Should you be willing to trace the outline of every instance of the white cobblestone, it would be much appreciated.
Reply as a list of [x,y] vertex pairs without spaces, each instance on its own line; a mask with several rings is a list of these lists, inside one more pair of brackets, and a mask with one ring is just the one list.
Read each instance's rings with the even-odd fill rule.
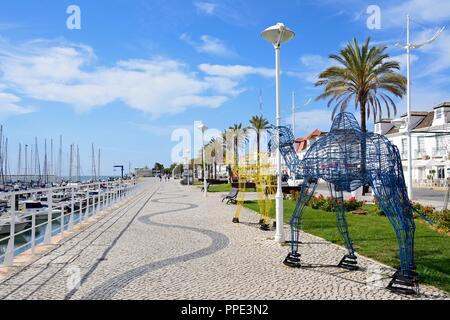
[[[288,251],[288,247],[279,245],[271,239],[272,233],[259,230],[254,223],[259,220],[257,215],[247,210],[242,210],[241,221],[249,223],[235,224],[231,223],[235,207],[221,204],[218,194],[211,194],[205,199],[197,188],[180,186],[174,182],[160,183],[153,180],[148,186],[145,198],[134,198],[134,202],[107,214],[90,228],[62,242],[56,249],[26,266],[14,275],[0,282],[0,298],[9,299],[244,299],[407,299],[449,298],[446,294],[432,287],[421,286],[421,295],[417,297],[402,296],[388,291],[385,287],[393,270],[363,257],[358,258],[361,270],[350,272],[334,267],[345,253],[344,249],[312,235],[302,233],[300,239],[301,243],[302,262],[312,266],[293,270],[281,264]],[[83,281],[80,288],[71,292],[67,289],[68,267],[78,267]],[[367,270],[374,271],[373,264],[382,270],[383,277],[381,281]],[[133,220],[139,209],[156,188],[160,189]],[[119,215],[120,210],[128,210],[123,216]]]

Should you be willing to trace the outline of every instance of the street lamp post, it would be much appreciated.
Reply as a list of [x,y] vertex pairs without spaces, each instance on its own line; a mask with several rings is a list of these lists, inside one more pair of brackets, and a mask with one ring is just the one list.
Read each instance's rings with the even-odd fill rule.
[[199,126],[198,124],[198,129],[201,130],[202,134],[202,146],[203,172],[203,183],[204,193],[204,197],[207,197],[207,190],[206,171],[206,163],[204,137],[205,131],[208,129],[207,126],[202,123]]
[[187,185],[188,187],[190,183],[189,182],[190,175],[189,170],[190,172],[189,163],[189,159],[190,149],[185,149],[186,157],[187,177],[186,176],[187,181]]
[[[276,61],[276,124],[278,128],[281,124],[280,101],[280,48],[282,44],[290,40],[295,36],[294,32],[281,23],[277,23],[276,25],[268,28],[261,33],[262,37],[269,42],[272,43],[275,49]],[[275,241],[280,242],[284,242],[284,215],[283,204],[282,183],[281,154],[278,148],[276,153],[277,165],[277,175],[278,173],[277,182],[276,205],[276,228]]]

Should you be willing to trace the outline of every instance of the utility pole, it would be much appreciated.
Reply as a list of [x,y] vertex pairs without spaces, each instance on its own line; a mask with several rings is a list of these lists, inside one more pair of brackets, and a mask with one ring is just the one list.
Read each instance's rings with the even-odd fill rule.
[[409,13],[407,16],[407,36],[406,45],[396,44],[396,46],[406,49],[407,59],[407,121],[406,125],[407,135],[407,141],[408,147],[407,151],[408,161],[407,178],[408,196],[411,201],[414,197],[413,190],[413,170],[412,166],[413,162],[412,155],[412,140],[411,135],[412,127],[411,94],[411,49],[418,49],[428,44],[430,44],[436,40],[440,34],[444,31],[445,27],[443,27],[430,39],[422,43],[418,44],[412,44],[410,38],[410,23],[411,21]]
[[296,135],[295,132],[295,117],[296,119],[295,112],[295,94],[296,93],[292,92],[292,132],[295,140]]

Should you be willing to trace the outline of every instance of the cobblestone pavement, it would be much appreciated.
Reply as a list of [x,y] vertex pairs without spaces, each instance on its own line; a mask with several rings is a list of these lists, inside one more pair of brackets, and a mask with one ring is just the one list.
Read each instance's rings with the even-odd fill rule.
[[344,249],[317,237],[302,233],[300,249],[305,268],[293,269],[284,266],[282,262],[288,251],[288,247],[281,246],[272,240],[273,232],[263,232],[257,227],[258,215],[243,209],[240,225],[231,223],[235,207],[220,203],[220,194],[211,194],[205,199],[198,188],[182,186],[175,182],[160,183],[152,180],[146,184],[145,192],[105,214],[96,222],[73,236],[65,239],[45,254],[16,269],[7,277],[0,281],[0,299],[412,299],[449,299],[446,294],[432,287],[421,286],[421,295],[417,297],[402,296],[388,291],[384,288],[394,270],[365,258],[359,257],[361,270],[350,272],[335,267],[345,253]]

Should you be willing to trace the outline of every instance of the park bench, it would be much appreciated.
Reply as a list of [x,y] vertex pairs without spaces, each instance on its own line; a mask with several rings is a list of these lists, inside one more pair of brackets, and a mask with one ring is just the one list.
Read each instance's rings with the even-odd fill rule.
[[225,203],[229,204],[230,203],[237,204],[237,198],[239,191],[237,188],[232,188],[228,195],[227,194],[224,198],[223,196],[222,202],[223,202],[226,200],[228,201]]
[[[211,183],[208,183],[207,181],[206,187],[207,193],[209,190],[209,186],[210,188]],[[204,186],[202,186],[201,191],[204,192]]]

